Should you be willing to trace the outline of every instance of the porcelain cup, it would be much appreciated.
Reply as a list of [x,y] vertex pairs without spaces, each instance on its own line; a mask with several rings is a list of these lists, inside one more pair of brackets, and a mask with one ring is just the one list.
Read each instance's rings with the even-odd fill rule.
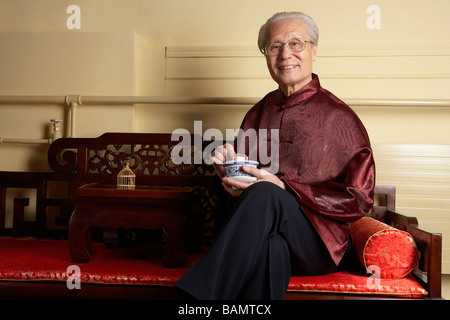
[[245,157],[239,156],[234,160],[226,161],[223,165],[224,169],[225,167],[227,177],[240,181],[245,182],[252,182],[256,180],[256,177],[255,177],[248,173],[242,170],[242,165],[250,165],[256,167],[257,167],[259,163],[257,161],[245,160]]

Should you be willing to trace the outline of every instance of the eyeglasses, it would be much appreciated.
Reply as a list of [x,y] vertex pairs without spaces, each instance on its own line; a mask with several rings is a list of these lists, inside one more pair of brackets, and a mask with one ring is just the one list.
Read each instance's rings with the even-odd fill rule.
[[314,43],[311,41],[309,41],[297,39],[292,39],[285,43],[279,42],[273,42],[269,44],[264,48],[264,52],[262,52],[268,56],[274,56],[279,55],[282,51],[285,44],[291,52],[299,52],[303,51],[306,47],[306,43]]

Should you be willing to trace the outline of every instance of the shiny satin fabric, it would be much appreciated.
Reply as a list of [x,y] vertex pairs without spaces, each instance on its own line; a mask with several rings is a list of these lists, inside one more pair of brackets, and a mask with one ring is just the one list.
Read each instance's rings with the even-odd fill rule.
[[[279,161],[276,166],[277,172],[273,172],[286,184],[297,197],[302,207],[324,242],[337,265],[345,253],[349,237],[348,224],[357,220],[368,212],[373,204],[373,192],[375,184],[375,166],[370,142],[364,126],[353,110],[327,90],[321,87],[318,76],[313,73],[313,80],[297,92],[286,98],[279,89],[270,93],[248,111],[241,125],[244,133],[249,129],[254,129],[258,132],[268,132],[256,143],[244,143],[241,137],[238,137],[238,148],[244,146],[247,154],[257,154],[258,158],[262,168],[274,165],[265,163],[254,150],[263,143],[267,143],[268,154],[273,151],[275,139],[279,150]],[[272,133],[278,133],[277,137]]]

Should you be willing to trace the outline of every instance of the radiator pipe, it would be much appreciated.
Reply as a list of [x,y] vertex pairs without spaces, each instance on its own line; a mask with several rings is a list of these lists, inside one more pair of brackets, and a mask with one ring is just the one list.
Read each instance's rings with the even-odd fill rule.
[[[198,104],[249,105],[253,105],[261,99],[257,97],[172,97],[162,96],[158,97],[148,96],[83,96],[79,95],[57,96],[4,96],[0,95],[0,104],[60,104],[70,106],[73,104],[80,105],[114,105],[147,104]],[[450,99],[343,99],[349,106],[382,106],[431,107],[450,107]]]
[[50,144],[57,139],[62,137],[61,130],[61,126],[62,120],[56,119],[51,119],[52,124],[53,124],[52,128],[51,137],[50,139],[32,139],[12,138],[8,138],[0,137],[0,145],[3,144]]
[[6,138],[0,137],[0,144],[50,144],[54,141],[51,139],[30,139],[10,138]]

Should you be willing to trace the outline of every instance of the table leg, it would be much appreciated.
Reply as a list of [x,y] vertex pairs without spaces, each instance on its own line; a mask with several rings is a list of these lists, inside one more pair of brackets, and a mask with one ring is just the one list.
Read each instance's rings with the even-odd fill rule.
[[162,228],[165,234],[167,241],[167,245],[165,253],[162,259],[163,264],[167,267],[176,268],[185,267],[185,263],[186,247],[184,236],[184,218],[180,215],[176,215],[176,217],[163,225]]
[[90,225],[83,222],[83,217],[86,213],[81,209],[75,208],[74,212],[73,212],[69,223],[69,227],[68,238],[70,255],[73,262],[88,262],[90,258],[95,252],[91,244],[91,229]]

